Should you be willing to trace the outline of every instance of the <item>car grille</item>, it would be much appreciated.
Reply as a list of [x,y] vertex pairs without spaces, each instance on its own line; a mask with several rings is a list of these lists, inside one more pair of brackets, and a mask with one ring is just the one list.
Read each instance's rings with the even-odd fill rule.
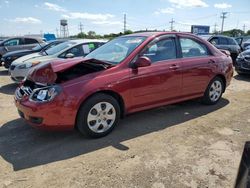
[[15,65],[11,65],[10,68],[10,70],[14,70],[16,66]]

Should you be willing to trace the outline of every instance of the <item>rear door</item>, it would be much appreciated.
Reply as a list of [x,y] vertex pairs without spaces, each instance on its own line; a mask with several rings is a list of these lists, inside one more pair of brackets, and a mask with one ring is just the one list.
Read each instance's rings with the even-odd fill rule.
[[142,108],[145,106],[156,106],[161,103],[173,100],[179,97],[181,93],[181,77],[182,79],[180,68],[180,59],[177,59],[176,48],[176,41],[175,37],[169,36],[164,36],[150,43],[143,51],[139,56],[145,56],[151,59],[152,63],[149,67],[141,67],[135,70],[131,69],[131,79],[132,93],[134,108]]
[[21,46],[19,47],[22,49],[31,49],[37,45],[38,43],[39,42],[35,39],[31,38],[24,38],[24,44]]
[[213,67],[217,65],[215,65],[216,61],[216,57],[214,57],[206,46],[205,44],[193,37],[183,35],[179,35],[179,39],[180,49],[182,56],[181,64],[182,70],[182,94],[183,98],[201,95],[203,94],[209,82],[213,76]]

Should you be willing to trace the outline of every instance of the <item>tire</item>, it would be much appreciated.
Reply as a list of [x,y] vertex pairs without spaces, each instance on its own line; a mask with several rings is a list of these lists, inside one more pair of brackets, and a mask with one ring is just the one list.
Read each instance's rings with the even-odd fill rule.
[[120,108],[119,104],[116,99],[111,96],[106,94],[100,93],[101,94],[96,94],[88,99],[87,101],[82,104],[78,112],[76,125],[78,130],[84,135],[90,137],[97,138],[105,136],[110,133],[119,122],[120,118]]
[[221,98],[222,95],[225,88],[225,84],[221,78],[220,77],[216,77],[212,80],[211,80],[206,90],[202,99],[202,102],[205,104],[209,105],[213,105],[217,103]]

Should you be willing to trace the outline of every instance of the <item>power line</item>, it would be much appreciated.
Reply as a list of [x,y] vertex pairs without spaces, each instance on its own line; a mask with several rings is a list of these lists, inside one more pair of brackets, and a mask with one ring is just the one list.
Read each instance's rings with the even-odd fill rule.
[[175,22],[173,19],[172,17],[172,19],[169,23],[171,24],[170,29],[170,31],[173,31],[173,25]]
[[224,24],[224,19],[228,17],[225,16],[229,13],[227,12],[222,12],[221,16],[222,20],[221,30],[221,34],[223,32]]

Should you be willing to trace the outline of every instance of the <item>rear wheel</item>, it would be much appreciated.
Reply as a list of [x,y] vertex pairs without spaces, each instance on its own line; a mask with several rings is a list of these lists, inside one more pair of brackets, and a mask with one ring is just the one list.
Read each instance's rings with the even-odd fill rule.
[[86,101],[80,108],[77,118],[77,127],[80,132],[85,135],[96,138],[101,137],[102,137],[108,134],[112,131],[116,124],[118,124],[120,116],[120,108],[118,103],[116,99],[109,95],[100,93],[93,96]]
[[203,103],[210,105],[216,104],[221,98],[222,95],[225,87],[225,85],[223,81],[220,77],[215,77],[209,84],[204,94],[203,99],[202,98]]

